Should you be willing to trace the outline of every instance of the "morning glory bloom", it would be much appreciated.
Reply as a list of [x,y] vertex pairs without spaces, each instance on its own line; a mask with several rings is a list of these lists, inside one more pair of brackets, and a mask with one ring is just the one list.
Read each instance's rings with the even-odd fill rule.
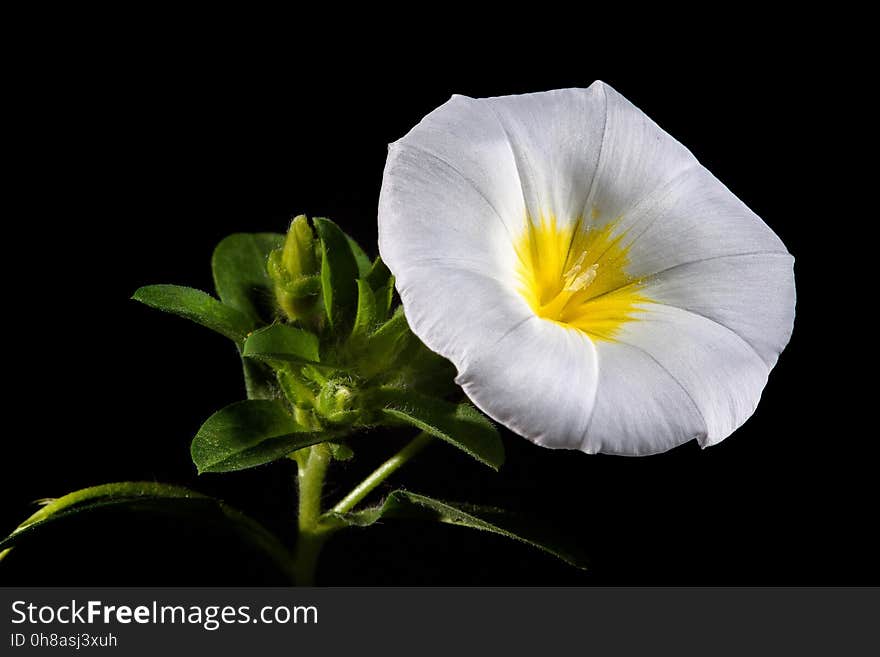
[[770,372],[791,334],[795,308],[793,259],[779,238],[684,147],[610,86],[597,82],[587,88],[483,99],[454,96],[390,147],[379,204],[379,251],[394,275],[411,328],[430,347],[457,366],[457,381],[474,404],[500,423],[541,446],[628,455],[645,455],[664,451],[695,438],[703,446],[717,444],[744,423],[754,411]]

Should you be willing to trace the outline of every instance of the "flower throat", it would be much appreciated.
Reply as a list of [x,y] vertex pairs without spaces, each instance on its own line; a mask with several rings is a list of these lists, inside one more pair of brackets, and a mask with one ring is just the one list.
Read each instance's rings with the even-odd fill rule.
[[624,234],[613,236],[614,221],[600,228],[583,218],[567,225],[560,225],[554,215],[541,217],[537,222],[528,217],[525,229],[516,241],[518,289],[537,316],[583,331],[595,339],[613,341],[622,325],[636,319],[639,304],[651,301],[641,293],[642,282],[626,273],[629,246],[622,243]]

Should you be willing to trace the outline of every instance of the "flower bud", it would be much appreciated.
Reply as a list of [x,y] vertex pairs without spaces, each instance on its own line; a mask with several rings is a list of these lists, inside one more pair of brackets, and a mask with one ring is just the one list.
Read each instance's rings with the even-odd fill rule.
[[292,220],[282,250],[282,262],[284,267],[294,278],[300,275],[315,275],[318,271],[318,267],[316,255],[314,234],[305,215],[299,215]]
[[313,231],[305,215],[299,215],[293,219],[283,245],[270,253],[267,265],[267,270],[273,283],[278,305],[288,320],[293,321],[306,318],[313,314],[320,290],[319,261],[317,254],[317,245]]
[[360,411],[357,405],[357,396],[351,386],[338,382],[328,381],[322,388],[316,399],[315,406],[317,412],[329,422],[335,424],[352,424],[360,415]]

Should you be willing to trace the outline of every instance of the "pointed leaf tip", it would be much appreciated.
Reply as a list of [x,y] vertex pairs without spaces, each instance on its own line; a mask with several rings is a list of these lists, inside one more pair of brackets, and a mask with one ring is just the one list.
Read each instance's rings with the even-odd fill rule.
[[151,482],[119,482],[100,485],[72,492],[57,499],[51,500],[25,521],[8,537],[0,541],[0,560],[15,546],[29,540],[52,537],[52,530],[68,525],[76,528],[76,521],[89,517],[107,518],[110,513],[140,514],[159,513],[166,516],[184,519],[189,523],[202,523],[215,527],[218,523],[228,526],[237,538],[252,546],[275,563],[279,569],[292,579],[291,556],[288,550],[278,539],[255,520],[218,500],[180,486]]
[[376,299],[373,291],[367,282],[362,279],[357,280],[358,299],[356,315],[350,339],[355,340],[362,340],[367,338],[372,332],[377,322],[377,308]]
[[348,238],[336,224],[326,218],[314,218],[314,225],[322,246],[321,282],[326,311],[329,323],[334,330],[344,332],[346,326],[350,326],[354,319],[357,302],[357,289],[355,281],[359,278],[359,269]]
[[354,238],[346,234],[347,241],[357,264],[359,277],[363,277],[367,276],[371,269],[372,265],[371,261],[369,257]]
[[560,537],[553,528],[504,510],[461,503],[446,502],[404,490],[394,490],[379,506],[354,512],[342,513],[328,513],[327,516],[344,526],[365,527],[372,525],[385,518],[415,519],[440,522],[489,532],[524,543],[543,551],[579,569],[587,570],[587,559],[581,548]]
[[244,314],[233,308],[225,305],[205,292],[192,288],[174,285],[150,285],[139,288],[132,296],[133,299],[153,308],[177,315],[213,330],[239,343],[253,327],[252,323]]

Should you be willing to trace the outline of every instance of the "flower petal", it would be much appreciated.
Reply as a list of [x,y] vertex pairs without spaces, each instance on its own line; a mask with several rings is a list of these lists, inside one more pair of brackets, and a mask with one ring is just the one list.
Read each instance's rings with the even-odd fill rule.
[[751,346],[771,369],[791,337],[795,310],[795,295],[793,259],[790,255],[772,252],[709,258],[669,268],[647,280],[641,290],[645,295],[656,301],[701,315],[731,330]]
[[654,275],[672,267],[713,258],[747,254],[788,253],[783,243],[763,221],[709,172],[700,165],[684,172],[661,190],[622,216],[615,227],[616,234],[622,234],[631,265],[629,274],[638,277]]
[[[509,241],[522,226],[525,210],[515,162],[505,132],[487,103],[462,96],[453,96],[449,101],[429,114],[403,138],[390,146],[380,201],[380,247],[401,231],[418,232],[423,239],[420,244],[410,245],[413,253],[429,253],[432,258],[441,253],[464,257],[506,233]],[[454,232],[460,238],[453,253],[445,249],[429,249],[436,234]],[[398,246],[393,241],[387,244],[389,249]]]
[[597,364],[595,347],[585,334],[530,315],[461,368],[456,380],[476,406],[497,421],[539,445],[555,448],[579,449],[588,426],[597,389]]
[[384,261],[400,283],[404,285],[411,269],[441,265],[451,266],[491,277],[503,277],[510,269],[515,256],[507,246],[510,242],[506,227],[499,219],[492,204],[474,183],[444,163],[418,149],[410,148],[405,145],[390,148],[379,204],[379,247]]
[[644,204],[670,184],[686,172],[699,165],[691,152],[661,128],[645,114],[607,84],[597,82],[593,86],[600,85],[606,99],[605,126],[601,149],[586,205],[585,214],[600,227],[628,215],[632,209]]
[[595,173],[603,151],[603,141],[606,129],[606,96],[604,83],[597,82],[586,89],[568,89],[487,99],[484,105],[494,113],[506,136],[516,164],[516,172],[529,215],[534,222],[551,215],[561,223],[574,222],[585,212]]
[[[613,343],[599,343],[599,394],[585,445],[591,450],[627,454],[643,454],[664,450],[695,437],[704,446],[719,443],[750,417],[758,403],[769,372],[769,367],[749,344],[729,329],[705,317],[667,305],[647,303],[639,320],[624,325]],[[668,375],[665,381],[657,377],[657,367]]]
[[599,367],[597,394],[590,421],[581,438],[580,449],[590,454],[601,453],[634,456],[646,455],[663,452],[706,433],[705,423],[693,401],[667,370],[650,355],[638,347],[619,342],[598,342],[596,346]]
[[791,336],[795,310],[795,288],[791,256],[781,241],[763,221],[703,167],[697,166],[686,171],[657,194],[623,215],[615,229],[621,240],[628,259],[627,274],[641,283],[640,293],[659,302],[689,310],[713,320],[733,331],[753,347],[768,366],[772,367]]
[[401,269],[402,276],[397,278],[397,287],[403,303],[407,320],[415,334],[431,349],[452,361],[460,371],[505,337],[511,330],[533,316],[525,301],[494,279],[460,268],[433,263],[429,266],[412,266]]

